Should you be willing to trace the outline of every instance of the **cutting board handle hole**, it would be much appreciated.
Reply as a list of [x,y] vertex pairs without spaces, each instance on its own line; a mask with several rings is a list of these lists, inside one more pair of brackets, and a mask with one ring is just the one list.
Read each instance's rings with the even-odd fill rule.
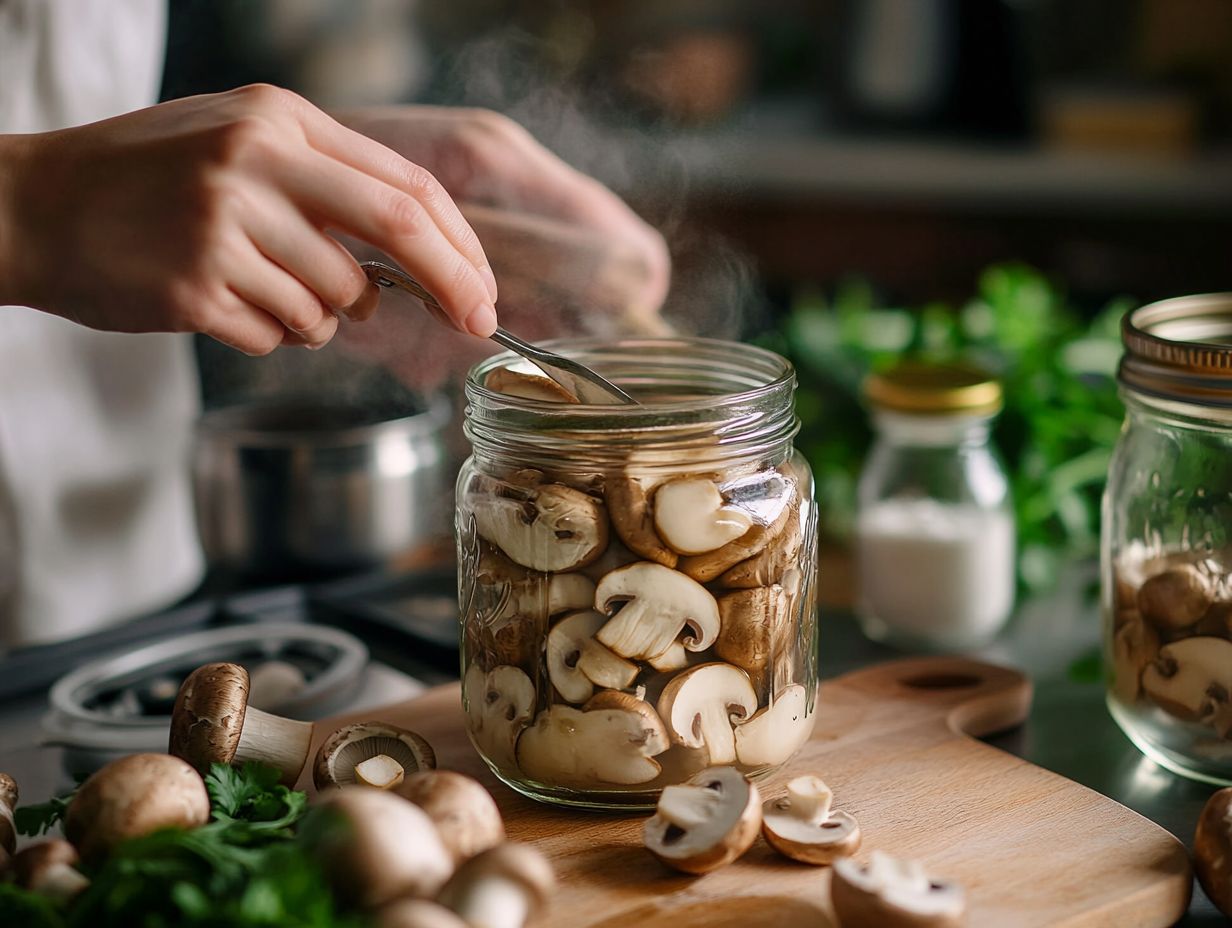
[[899,681],[905,686],[917,689],[930,690],[946,690],[970,688],[978,685],[983,682],[982,678],[973,674],[934,672],[930,672],[903,679]]

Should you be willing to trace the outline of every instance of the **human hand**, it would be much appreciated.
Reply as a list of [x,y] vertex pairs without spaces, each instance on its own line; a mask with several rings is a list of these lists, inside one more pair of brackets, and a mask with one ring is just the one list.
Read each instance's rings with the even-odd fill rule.
[[[371,136],[431,171],[455,200],[479,237],[501,285],[501,323],[530,340],[568,334],[612,335],[621,333],[662,334],[667,328],[658,314],[667,292],[671,265],[663,238],[607,188],[562,162],[513,121],[490,111],[409,106],[365,109],[336,114],[342,123]],[[433,387],[493,347],[443,330],[422,330],[418,309],[401,310],[402,297],[390,291],[389,308],[365,326],[344,326],[343,343],[386,365],[407,382],[420,387]]]
[[0,303],[30,305],[99,329],[131,332],[200,331],[250,354],[263,354],[284,343],[321,347],[335,334],[338,313],[365,320],[376,308],[377,290],[330,232],[345,232],[387,253],[431,290],[457,329],[485,337],[495,328],[496,283],[481,244],[445,189],[423,168],[340,124],[290,92],[260,84],[221,94],[186,98],[89,125],[56,132],[0,138]]

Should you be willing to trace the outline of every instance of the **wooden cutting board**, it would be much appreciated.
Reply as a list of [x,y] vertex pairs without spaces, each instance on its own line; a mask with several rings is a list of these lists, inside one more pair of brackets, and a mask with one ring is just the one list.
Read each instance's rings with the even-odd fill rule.
[[[812,739],[785,769],[760,785],[764,798],[776,797],[790,776],[815,772],[834,788],[837,806],[857,816],[864,834],[861,856],[874,849],[923,861],[934,875],[956,880],[968,890],[970,926],[1080,928],[1172,925],[1186,911],[1192,884],[1186,849],[1165,830],[1104,796],[973,739],[1020,724],[1028,716],[1032,685],[1015,671],[965,659],[932,657],[898,661],[855,672],[822,684],[818,722]],[[798,928],[834,925],[828,904],[828,870],[794,863],[777,856],[761,840],[736,864],[702,877],[687,877],[664,868],[640,845],[644,813],[631,815],[558,809],[532,802],[499,783],[480,761],[464,732],[457,684],[437,688],[410,702],[361,714],[417,730],[434,746],[441,767],[460,770],[480,779],[496,796],[512,839],[533,843],[551,859],[561,883],[550,910],[536,928]],[[320,742],[334,725],[323,722],[316,733]]]

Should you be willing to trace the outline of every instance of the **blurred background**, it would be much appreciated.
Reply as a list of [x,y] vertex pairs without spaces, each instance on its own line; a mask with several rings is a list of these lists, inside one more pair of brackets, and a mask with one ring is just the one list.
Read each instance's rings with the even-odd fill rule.
[[[996,433],[1011,472],[1020,533],[1020,580],[1028,590],[1050,586],[1063,559],[1093,553],[1098,534],[1098,498],[1121,414],[1113,383],[1119,315],[1132,304],[1171,295],[1232,288],[1232,5],[1223,0],[775,0],[754,4],[724,0],[533,0],[177,0],[172,6],[165,98],[266,81],[291,87],[326,108],[397,101],[482,106],[512,115],[561,156],[615,188],[667,237],[676,265],[666,316],[678,329],[756,340],[790,356],[801,372],[802,447],[817,472],[827,536],[841,546],[850,532],[855,480],[870,438],[858,386],[869,370],[905,352],[943,357],[974,354],[1006,382],[1007,406]],[[398,392],[384,372],[331,352],[253,360],[201,344],[207,406],[270,391]]]

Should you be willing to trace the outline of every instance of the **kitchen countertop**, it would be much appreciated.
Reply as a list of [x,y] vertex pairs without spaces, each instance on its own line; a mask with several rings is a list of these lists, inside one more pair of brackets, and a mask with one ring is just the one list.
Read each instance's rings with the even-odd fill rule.
[[[1099,643],[1098,609],[1088,591],[1093,575],[1086,571],[1071,576],[1056,593],[1025,602],[1002,637],[973,656],[1022,668],[1035,682],[1035,699],[1029,720],[1020,728],[990,739],[990,743],[1114,798],[1163,826],[1189,845],[1200,809],[1214,788],[1175,776],[1142,756],[1121,733],[1106,711],[1102,685],[1070,674],[1071,665],[1093,654]],[[70,785],[60,768],[58,749],[39,747],[37,721],[44,707],[41,697],[10,701],[0,708],[0,769],[12,773],[23,786],[23,801],[41,801]],[[832,676],[872,663],[902,656],[898,651],[863,639],[852,617],[842,610],[822,609],[821,664],[823,676]],[[1227,925],[1195,885],[1194,900],[1182,926]]]

